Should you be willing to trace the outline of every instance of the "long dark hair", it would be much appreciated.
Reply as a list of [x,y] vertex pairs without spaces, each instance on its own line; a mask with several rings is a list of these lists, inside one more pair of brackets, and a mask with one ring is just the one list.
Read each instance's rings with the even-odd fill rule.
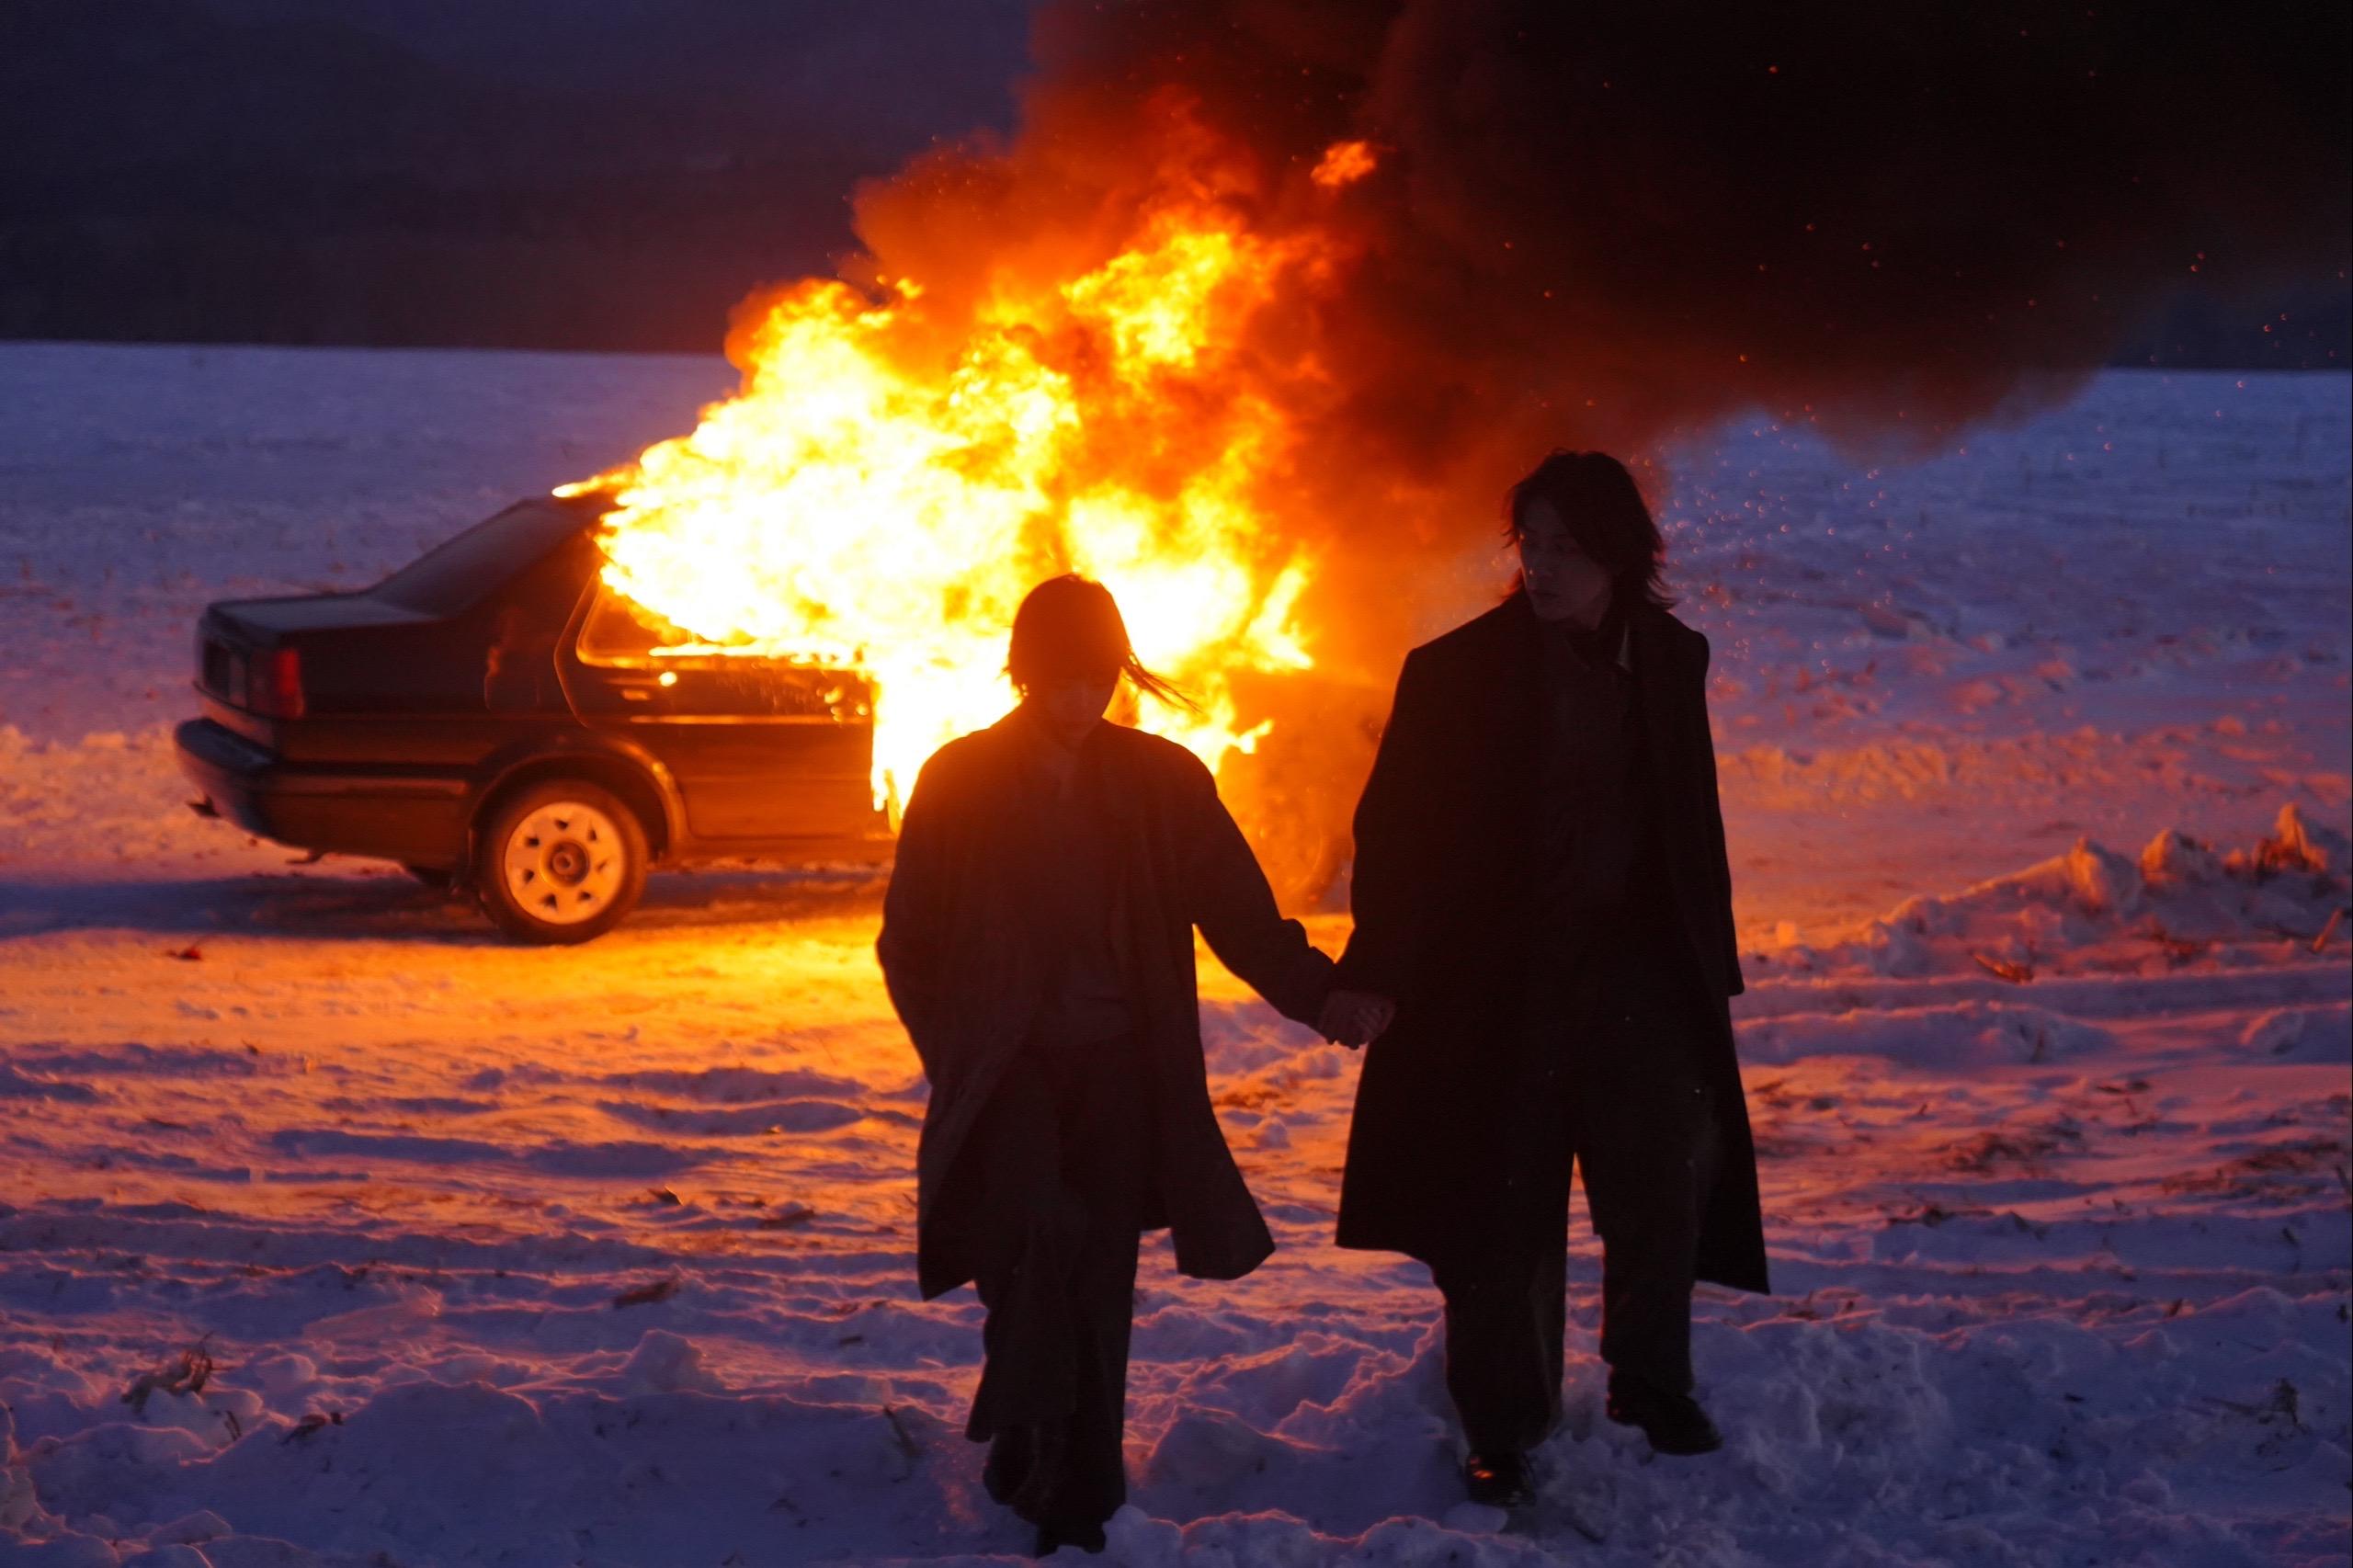
[[[1663,538],[1628,469],[1618,459],[1605,453],[1555,449],[1507,492],[1505,507],[1505,537],[1516,543],[1523,532],[1526,509],[1534,500],[1544,500],[1563,520],[1580,549],[1611,574],[1616,600],[1629,605],[1640,598],[1665,608],[1676,603],[1664,585],[1665,547]],[[1516,577],[1513,592],[1521,590]]]
[[1133,651],[1123,619],[1112,595],[1101,583],[1070,573],[1041,582],[1024,597],[1013,621],[1006,669],[1017,689],[1026,694],[1033,687],[1073,677],[1125,677],[1137,687],[1165,703],[1198,712],[1199,705],[1171,683],[1145,667]]

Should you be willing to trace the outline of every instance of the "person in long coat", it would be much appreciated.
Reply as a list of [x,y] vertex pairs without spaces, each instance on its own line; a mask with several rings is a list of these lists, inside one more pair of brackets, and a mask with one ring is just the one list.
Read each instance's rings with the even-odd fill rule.
[[973,1280],[985,1308],[984,1364],[966,1434],[992,1444],[984,1478],[993,1495],[1038,1525],[1040,1555],[1066,1542],[1101,1551],[1104,1524],[1126,1495],[1120,1451],[1129,1338],[1140,1232],[1166,1226],[1181,1273],[1217,1280],[1243,1278],[1272,1252],[1272,1239],[1223,1140],[1210,1100],[1198,1015],[1193,929],[1228,967],[1291,1019],[1318,1021],[1331,984],[1331,960],[1279,913],[1264,875],[1201,762],[1182,746],[1103,718],[1122,676],[1154,695],[1174,695],[1137,661],[1112,596],[1097,583],[1066,575],[1034,588],[1016,615],[1008,670],[1024,700],[1001,722],[948,744],[927,761],[905,805],[877,950],[889,992],[931,1084],[918,1153],[918,1287],[926,1300]]
[[1752,1145],[1727,1001],[1743,989],[1705,693],[1708,641],[1670,614],[1659,588],[1661,537],[1624,467],[1606,454],[1555,452],[1512,491],[1507,512],[1522,576],[1505,603],[1411,653],[1355,821],[1354,932],[1341,960],[1333,1017],[1392,1002],[1395,1021],[1371,1044],[1360,1078],[1336,1229],[1340,1246],[1404,1252],[1427,1263],[1444,1297],[1448,1381],[1464,1427],[1471,1495],[1508,1505],[1530,1494],[1528,1453],[1558,1422],[1563,1367],[1566,1214],[1572,1167],[1579,1170],[1604,1254],[1602,1354],[1610,1369],[1608,1411],[1668,1453],[1705,1452],[1721,1439],[1692,1393],[1688,1311],[1695,1278],[1762,1292],[1768,1285]]

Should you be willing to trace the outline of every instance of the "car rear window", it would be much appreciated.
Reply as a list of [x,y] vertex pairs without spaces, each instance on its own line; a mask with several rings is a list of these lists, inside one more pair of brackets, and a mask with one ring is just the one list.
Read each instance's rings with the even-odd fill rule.
[[368,590],[371,597],[424,613],[441,616],[460,614],[541,559],[557,545],[584,528],[586,519],[576,511],[543,499],[517,504],[442,543]]

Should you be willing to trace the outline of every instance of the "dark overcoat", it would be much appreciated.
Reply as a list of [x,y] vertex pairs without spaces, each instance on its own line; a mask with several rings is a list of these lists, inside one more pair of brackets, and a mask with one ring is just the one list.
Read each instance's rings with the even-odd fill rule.
[[[1078,763],[1105,803],[1116,859],[1112,881],[1137,1017],[1140,1067],[1150,1074],[1158,1204],[1149,1222],[1171,1229],[1177,1268],[1197,1278],[1240,1278],[1271,1253],[1273,1242],[1228,1150],[1209,1097],[1199,1020],[1193,929],[1198,926],[1219,959],[1290,1018],[1313,1023],[1331,985],[1332,964],[1277,907],[1264,875],[1201,763],[1182,745],[1106,722],[1083,744]],[[975,1274],[974,1183],[958,1163],[975,1120],[1038,1015],[1051,974],[1040,881],[1053,861],[1029,836],[1034,816],[1021,809],[1025,717],[1018,714],[949,744],[928,760],[905,806],[877,951],[890,994],[928,1077],[931,1091],[918,1152],[918,1286],[926,1300],[963,1284]]]
[[[1484,1225],[1502,1210],[1509,1165],[1499,1132],[1508,1126],[1529,965],[1560,947],[1539,929],[1530,844],[1537,840],[1542,700],[1539,625],[1523,595],[1409,653],[1355,824],[1354,933],[1339,965],[1339,984],[1392,996],[1400,1006],[1392,1028],[1370,1048],[1361,1074],[1345,1173],[1337,1237],[1340,1246],[1403,1252],[1425,1259],[1487,1243]],[[1721,1173],[1705,1214],[1698,1276],[1745,1290],[1768,1288],[1754,1155],[1725,999],[1742,991],[1730,899],[1730,878],[1704,692],[1710,649],[1704,636],[1647,601],[1630,617],[1631,661],[1675,906],[1710,994],[1699,1012],[1712,1021],[1702,1048],[1720,1123]]]

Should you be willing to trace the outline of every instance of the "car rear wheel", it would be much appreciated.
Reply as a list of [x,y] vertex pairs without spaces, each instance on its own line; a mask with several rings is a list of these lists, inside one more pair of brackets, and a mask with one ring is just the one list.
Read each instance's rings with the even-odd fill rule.
[[558,778],[529,785],[497,804],[478,836],[475,884],[483,909],[501,927],[518,939],[540,944],[575,944],[593,939],[616,925],[635,906],[643,891],[648,858],[647,835],[633,812],[609,790],[585,780]]

